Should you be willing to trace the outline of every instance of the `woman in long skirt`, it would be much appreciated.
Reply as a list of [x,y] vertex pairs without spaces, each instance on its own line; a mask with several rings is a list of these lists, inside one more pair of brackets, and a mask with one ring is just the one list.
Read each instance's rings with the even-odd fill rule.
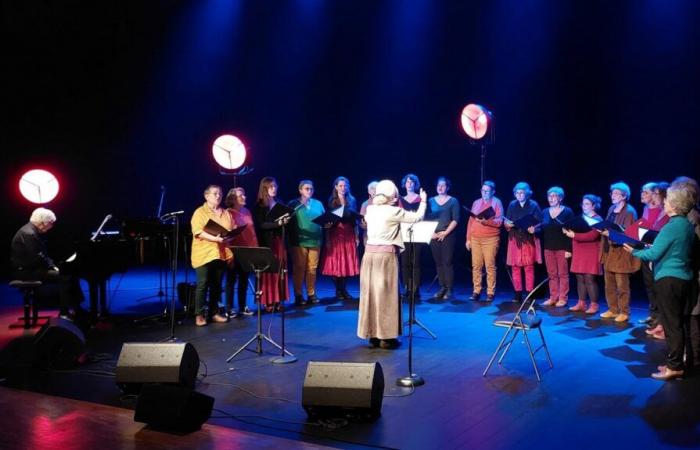
[[336,288],[336,298],[343,300],[350,300],[354,298],[347,291],[347,278],[358,275],[359,271],[357,248],[359,241],[357,226],[357,206],[355,198],[351,195],[349,179],[343,177],[337,177],[333,184],[333,192],[329,198],[328,209],[334,210],[344,206],[344,213],[341,221],[327,230],[321,274],[331,276]]
[[391,180],[384,180],[378,183],[372,206],[368,206],[365,217],[368,239],[366,249],[363,257],[360,279],[360,299],[357,334],[360,338],[369,340],[371,346],[387,349],[397,348],[400,344],[398,337],[401,333],[401,306],[398,287],[398,266],[397,253],[403,250],[404,246],[400,231],[400,222],[412,223],[420,221],[425,214],[427,195],[422,189],[420,193],[420,204],[416,212],[410,212],[394,205],[397,200],[398,190]]

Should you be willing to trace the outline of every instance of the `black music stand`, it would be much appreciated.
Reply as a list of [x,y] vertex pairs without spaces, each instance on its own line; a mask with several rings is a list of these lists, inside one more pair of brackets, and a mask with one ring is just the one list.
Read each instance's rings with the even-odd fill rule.
[[262,272],[273,273],[279,272],[279,263],[269,247],[232,247],[236,259],[244,271],[255,273],[255,301],[257,304],[257,329],[255,334],[244,344],[231,355],[225,362],[229,362],[254,342],[257,342],[256,348],[255,352],[262,356],[262,347],[263,339],[290,356],[294,356],[273,340],[262,332],[262,313],[261,298],[262,294],[261,279]]

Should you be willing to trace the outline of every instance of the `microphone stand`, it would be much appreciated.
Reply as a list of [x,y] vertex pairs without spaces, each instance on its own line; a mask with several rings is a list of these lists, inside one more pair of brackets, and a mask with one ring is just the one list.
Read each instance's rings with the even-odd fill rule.
[[[284,304],[284,298],[280,298],[281,320],[281,356],[272,359],[271,362],[275,364],[286,364],[296,362],[297,358],[285,349],[285,312],[286,308]],[[280,297],[284,297],[287,269],[285,264],[280,261],[278,272],[278,288]],[[286,225],[281,225],[282,237],[282,245],[285,246],[285,229]]]
[[[413,324],[418,323],[415,317],[415,296],[413,274],[414,276],[413,245],[413,226],[408,227],[409,245],[409,262],[410,266],[409,281],[409,319],[408,323],[409,329],[408,369],[408,376],[397,378],[396,385],[404,387],[412,387],[424,385],[425,383],[424,379],[413,372],[412,366],[413,354]],[[435,337],[429,330],[421,325],[430,334]]]
[[[170,336],[167,338],[162,340],[162,342],[175,342],[179,340],[175,335],[175,306],[176,284],[176,279],[178,267],[179,234],[179,215],[184,213],[184,211],[176,211],[160,217],[161,221],[165,219],[173,219],[173,223],[174,227],[173,232],[174,244],[172,247],[171,270],[172,288],[170,291]],[[166,300],[166,309],[163,314],[166,315],[168,306]]]

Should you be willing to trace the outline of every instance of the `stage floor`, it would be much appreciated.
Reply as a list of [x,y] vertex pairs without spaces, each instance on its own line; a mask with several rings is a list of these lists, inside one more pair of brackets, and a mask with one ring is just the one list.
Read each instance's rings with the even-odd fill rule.
[[[423,330],[415,329],[413,370],[427,382],[414,390],[395,386],[395,378],[407,375],[408,347],[406,337],[400,350],[371,349],[356,336],[357,301],[335,301],[329,280],[321,279],[319,292],[323,300],[318,306],[291,309],[286,316],[286,344],[299,360],[287,365],[272,364],[269,359],[279,353],[266,344],[264,356],[245,351],[229,364],[225,359],[255,333],[254,316],[196,329],[190,318],[175,328],[176,338],[194,345],[202,362],[197,390],[216,398],[211,424],[251,433],[340,448],[382,447],[415,449],[436,448],[542,449],[549,448],[665,448],[700,447],[700,376],[664,383],[649,378],[656,365],[664,362],[664,343],[647,337],[635,321],[646,316],[643,300],[637,301],[629,325],[620,325],[555,308],[539,308],[555,369],[548,369],[542,352],[537,354],[543,382],[537,381],[524,344],[517,340],[502,366],[494,366],[486,378],[481,375],[504,330],[491,325],[494,317],[515,310],[505,289],[492,304],[469,302],[467,289],[460,289],[455,300],[433,303],[425,300],[417,306],[417,317],[438,336],[433,340]],[[93,360],[72,371],[48,372],[19,367],[19,378],[3,380],[1,384],[40,393],[133,410],[135,399],[124,396],[115,385],[113,375],[122,342],[157,342],[171,335],[167,320],[133,321],[164,310],[160,297],[141,299],[158,293],[158,273],[141,269],[113,279],[110,287],[112,319],[87,333],[87,346]],[[308,361],[380,362],[386,383],[382,415],[375,423],[350,423],[335,430],[308,423],[300,402],[304,376]],[[0,323],[1,362],[21,361],[23,348],[37,330],[8,329],[20,311],[19,294],[4,286]],[[280,314],[264,314],[262,328],[276,340],[280,341]],[[16,431],[12,420],[0,424],[3,434]],[[351,285],[351,293],[357,295],[357,283]]]

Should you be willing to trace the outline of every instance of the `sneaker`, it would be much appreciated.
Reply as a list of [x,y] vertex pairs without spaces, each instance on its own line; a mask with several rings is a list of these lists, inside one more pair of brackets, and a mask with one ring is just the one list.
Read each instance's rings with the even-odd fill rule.
[[241,314],[245,316],[251,316],[255,313],[249,309],[250,308],[246,306],[242,312],[239,312],[239,314]]
[[665,370],[654,373],[651,375],[654,379],[666,381],[682,377],[685,371],[681,370],[673,370],[666,367]]
[[557,302],[557,300],[553,298],[551,298],[542,303],[542,306],[554,306]]
[[220,323],[224,323],[228,322],[228,318],[224,315],[220,314],[216,313],[218,314],[213,315],[211,319],[213,322]]
[[310,295],[308,295],[307,302],[307,303],[318,304],[320,301],[320,299],[314,294]]
[[614,320],[618,323],[626,322],[629,320],[629,316],[626,314],[622,313],[622,314],[617,315]]
[[576,312],[582,312],[586,311],[586,304],[585,300],[578,300],[578,302],[573,306],[569,308],[569,311]]
[[600,317],[604,319],[613,319],[617,317],[619,315],[609,310],[605,312],[600,314]]
[[228,310],[226,315],[228,316],[229,320],[232,319],[236,318],[238,314],[237,313],[236,311],[232,310]]
[[586,309],[585,314],[589,314],[590,315],[598,313],[599,309],[599,304],[597,303],[591,303],[588,309]]

